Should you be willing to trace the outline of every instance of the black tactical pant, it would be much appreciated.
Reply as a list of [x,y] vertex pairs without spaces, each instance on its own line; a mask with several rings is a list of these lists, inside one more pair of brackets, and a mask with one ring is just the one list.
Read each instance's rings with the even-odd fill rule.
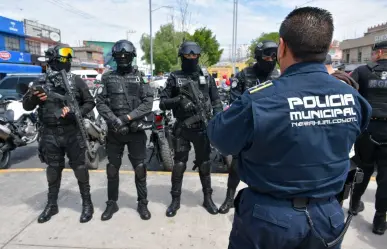
[[146,174],[146,166],[144,163],[146,156],[146,141],[147,139],[145,131],[141,131],[124,135],[109,130],[107,138],[107,154],[109,163],[108,164],[106,170],[108,182],[108,200],[117,201],[119,193],[119,170],[121,166],[123,153],[126,144],[129,152],[128,156],[135,172],[135,181],[138,197],[138,201],[147,199]]
[[179,129],[174,129],[174,148],[175,152],[174,157],[174,166],[171,179],[172,183],[172,187],[171,192],[172,197],[180,197],[184,172],[185,172],[186,168],[186,164],[188,160],[191,147],[190,143],[192,142],[195,152],[195,160],[194,162],[195,166],[199,167],[199,174],[203,189],[203,193],[211,195],[212,194],[211,181],[211,177],[210,175],[211,171],[210,156],[211,150],[210,143],[207,136],[206,131],[202,128],[183,128]]
[[227,188],[231,189],[236,190],[240,182],[240,180],[239,175],[237,170],[238,156],[234,156],[233,155],[231,164],[228,170],[228,177]]
[[85,163],[85,158],[86,146],[82,140],[82,138],[78,128],[76,125],[66,125],[68,126],[45,127],[40,131],[39,150],[39,156],[42,162],[45,162],[48,166],[46,171],[48,184],[48,200],[52,203],[56,203],[61,183],[62,173],[65,166],[65,154],[68,158],[70,167],[73,169],[76,179],[77,177],[80,192],[83,197],[89,197],[90,195],[89,173]]
[[[387,145],[377,145],[370,140],[368,136],[361,136],[355,144],[356,157],[358,157],[359,164],[358,167],[362,169],[364,173],[364,178],[362,183],[355,185],[353,197],[354,202],[358,202],[366,190],[376,165],[377,173],[376,182],[377,180],[377,186],[375,206],[376,211],[382,213],[387,211]],[[387,142],[387,140],[378,139],[378,136],[373,137],[373,139],[379,142]]]

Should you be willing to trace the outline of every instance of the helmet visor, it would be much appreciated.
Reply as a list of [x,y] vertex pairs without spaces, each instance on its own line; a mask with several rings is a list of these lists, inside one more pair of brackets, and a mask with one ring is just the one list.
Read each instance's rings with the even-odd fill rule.
[[184,45],[180,50],[181,54],[185,55],[192,54],[199,55],[201,54],[201,50],[199,46],[195,45],[190,45],[191,44],[187,45]]
[[129,43],[125,42],[121,42],[117,43],[113,46],[112,51],[114,53],[135,53],[135,49],[133,45]]
[[65,48],[60,48],[58,51],[58,55],[62,57],[69,57],[73,58],[74,57],[74,53],[73,49],[68,47],[63,47]]

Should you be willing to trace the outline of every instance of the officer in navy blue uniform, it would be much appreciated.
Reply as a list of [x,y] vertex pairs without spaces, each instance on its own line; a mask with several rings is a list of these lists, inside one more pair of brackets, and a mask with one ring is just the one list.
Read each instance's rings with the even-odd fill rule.
[[[373,108],[372,116],[367,135],[361,137],[357,142],[355,146],[355,150],[356,154],[354,159],[359,161],[358,166],[364,171],[364,179],[362,183],[357,185],[354,191],[352,206],[355,215],[364,210],[364,204],[361,200],[361,197],[365,192],[376,165],[378,174],[376,179],[378,187],[377,186],[375,207],[376,211],[373,222],[373,232],[379,235],[383,235],[387,227],[386,221],[387,203],[387,148],[385,144],[387,141],[387,41],[377,43],[373,46],[372,57],[373,62],[355,69],[351,75],[359,84],[359,91],[362,96],[366,98]],[[370,138],[370,134],[374,140],[378,143],[373,142]],[[380,145],[376,144],[383,143]]]
[[[254,53],[254,58],[258,61],[255,64],[244,69],[236,75],[236,77],[232,80],[230,94],[230,103],[237,99],[245,90],[271,79],[276,78],[276,74],[277,70],[275,70],[276,62],[276,55],[278,47],[277,43],[267,40],[269,41],[263,41],[257,44]],[[226,214],[233,206],[235,193],[240,181],[237,171],[237,156],[233,155],[231,163],[228,168],[228,176],[226,197],[219,209],[219,213]],[[225,159],[226,163],[227,159]]]
[[277,56],[282,74],[277,80],[269,81],[249,89],[225,111],[215,116],[209,123],[207,131],[210,141],[221,153],[234,155],[238,154],[238,170],[241,180],[249,186],[240,191],[235,200],[235,211],[233,227],[230,236],[229,249],[265,249],[269,248],[294,249],[316,249],[328,247],[336,249],[340,249],[344,231],[344,213],[335,196],[342,190],[350,166],[349,153],[357,137],[367,127],[371,112],[370,105],[354,88],[329,75],[323,63],[330,46],[334,29],[331,13],[320,8],[306,7],[296,9],[289,14],[283,22],[280,29],[280,40]]

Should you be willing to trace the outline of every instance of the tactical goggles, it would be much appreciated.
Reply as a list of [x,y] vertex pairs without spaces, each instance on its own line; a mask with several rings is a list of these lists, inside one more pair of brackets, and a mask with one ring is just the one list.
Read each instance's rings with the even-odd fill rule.
[[135,53],[135,49],[133,45],[129,43],[123,42],[119,43],[118,43],[113,46],[112,51],[114,53]]
[[181,54],[185,55],[192,54],[199,55],[201,54],[201,50],[199,46],[195,45],[186,45],[182,47],[181,48],[180,50]]
[[57,53],[58,53],[59,56],[64,57],[69,57],[73,58],[74,57],[74,53],[73,49],[68,47],[63,47],[65,48],[59,48]]
[[272,48],[270,49],[266,49],[262,51],[262,58],[270,58],[274,60],[277,58],[277,50],[276,48]]

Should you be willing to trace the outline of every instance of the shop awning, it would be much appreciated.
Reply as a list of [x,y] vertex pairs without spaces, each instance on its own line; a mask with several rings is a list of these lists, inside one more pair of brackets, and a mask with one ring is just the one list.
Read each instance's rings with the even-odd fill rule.
[[4,63],[0,63],[0,73],[42,73],[42,67],[40,66],[31,65],[23,64],[18,64]]

